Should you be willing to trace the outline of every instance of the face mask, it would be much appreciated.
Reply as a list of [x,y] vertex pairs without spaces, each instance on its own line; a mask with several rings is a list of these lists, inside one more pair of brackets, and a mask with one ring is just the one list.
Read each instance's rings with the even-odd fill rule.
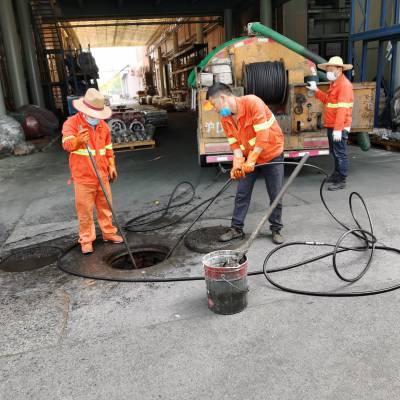
[[100,121],[100,119],[90,117],[86,115],[85,116],[86,121],[90,124],[88,125],[94,126],[98,125]]
[[338,78],[337,77],[335,73],[331,71],[328,71],[326,75],[327,75],[328,80],[333,81],[334,81]]
[[231,115],[232,114],[231,110],[227,107],[223,107],[220,111],[221,112],[219,112],[222,117],[227,117]]

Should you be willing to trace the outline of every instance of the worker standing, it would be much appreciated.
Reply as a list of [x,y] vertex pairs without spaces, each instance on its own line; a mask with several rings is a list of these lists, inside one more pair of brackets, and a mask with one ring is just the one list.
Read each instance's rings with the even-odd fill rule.
[[327,72],[327,78],[331,83],[326,94],[318,89],[315,82],[309,82],[308,89],[314,92],[316,97],[325,104],[324,111],[325,126],[327,130],[330,151],[334,160],[334,170],[328,179],[327,182],[332,184],[327,189],[332,191],[346,188],[346,179],[348,175],[348,170],[349,164],[347,150],[347,142],[351,127],[352,121],[352,113],[354,97],[352,84],[342,72],[353,69],[352,64],[343,64],[342,58],[337,56],[331,58],[328,63],[319,64],[317,67]]
[[[214,109],[220,114],[222,126],[234,155],[233,164],[231,171],[231,179],[239,180],[231,226],[218,240],[225,242],[244,237],[243,228],[246,215],[250,204],[253,187],[258,176],[262,175],[265,181],[270,203],[272,203],[282,188],[284,175],[284,164],[274,164],[262,166],[255,168],[256,164],[264,164],[272,161],[283,162],[284,136],[273,114],[266,104],[259,97],[252,95],[238,97],[234,96],[229,86],[222,83],[216,83],[208,89],[206,108]],[[272,241],[277,244],[283,243],[283,238],[281,234],[282,225],[282,203],[280,202],[269,218]]]
[[90,159],[86,144],[88,144],[89,150],[93,155],[100,174],[110,200],[111,194],[109,180],[113,181],[117,178],[117,174],[112,147],[110,131],[108,126],[104,119],[108,119],[112,113],[111,109],[105,105],[104,96],[94,88],[89,88],[84,97],[73,101],[73,106],[79,112],[68,118],[62,128],[62,144],[64,149],[70,153],[69,161],[71,176],[75,189],[75,202],[79,225],[79,241],[83,255],[93,252],[93,242],[96,238],[93,214],[93,209],[96,208],[97,219],[102,232],[103,240],[115,243],[123,243],[123,238],[117,234],[117,230],[112,221],[112,215]]

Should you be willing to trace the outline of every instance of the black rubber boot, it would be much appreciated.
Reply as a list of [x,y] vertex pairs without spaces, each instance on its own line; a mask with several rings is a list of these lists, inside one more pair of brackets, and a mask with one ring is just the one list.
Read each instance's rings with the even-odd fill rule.
[[244,233],[243,231],[233,227],[231,227],[223,234],[219,237],[219,241],[222,242],[226,242],[231,241],[235,239],[243,239],[244,237]]
[[334,183],[338,181],[340,177],[338,173],[335,170],[327,179],[326,183]]
[[339,179],[339,180],[331,184],[328,188],[329,191],[335,191],[343,189],[347,188],[346,187],[346,180],[344,179]]

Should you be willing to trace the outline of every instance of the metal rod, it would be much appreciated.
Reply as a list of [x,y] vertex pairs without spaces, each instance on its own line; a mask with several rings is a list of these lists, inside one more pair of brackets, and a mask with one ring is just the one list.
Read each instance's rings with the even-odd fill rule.
[[381,9],[380,22],[380,26],[381,28],[385,28],[386,22],[386,11],[387,5],[386,0],[381,0]]
[[379,41],[378,53],[377,62],[376,88],[375,103],[374,126],[375,127],[377,127],[379,120],[380,97],[381,91],[381,85],[383,69],[384,60],[383,45],[383,41]]
[[138,268],[135,262],[134,258],[130,249],[124,233],[119,223],[115,213],[110,199],[105,188],[102,180],[97,168],[97,166],[94,158],[87,143],[85,143],[86,151],[87,149],[92,164],[98,180],[109,207],[112,213],[113,218],[116,225],[122,237],[133,266],[133,270]]
[[352,35],[354,34],[355,24],[355,4],[354,0],[351,3],[351,7],[350,26],[350,32],[348,46],[348,61],[350,64],[354,64],[353,59],[353,49],[354,43],[352,39]]
[[184,22],[170,21],[155,21],[135,22],[117,23],[119,22],[113,23],[107,23],[85,24],[75,24],[71,21],[71,25],[67,26],[62,24],[60,26],[63,28],[89,28],[106,27],[129,26],[142,26],[165,25],[172,25],[177,24],[181,25],[190,24],[218,23],[219,23],[223,20],[221,19],[215,19],[211,20],[196,20]]
[[[361,81],[365,81],[366,79],[366,67],[367,61],[368,43],[367,41],[363,41],[362,53],[361,70]],[[368,30],[369,18],[369,12],[370,0],[366,0],[365,7],[364,20],[364,24],[363,29],[364,33]]]
[[239,254],[238,261],[247,253],[253,242],[266,221],[267,221],[285,193],[291,185],[308,159],[310,155],[308,153],[303,156],[301,160],[292,173],[280,191],[277,196],[271,204],[267,211],[254,230],[249,238],[238,250]]

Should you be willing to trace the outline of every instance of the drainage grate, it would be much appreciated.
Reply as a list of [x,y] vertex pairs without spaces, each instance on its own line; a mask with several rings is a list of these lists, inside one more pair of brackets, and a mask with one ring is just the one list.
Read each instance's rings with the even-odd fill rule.
[[[138,269],[146,268],[154,266],[164,261],[169,251],[168,247],[160,246],[151,246],[149,247],[135,248],[131,249],[131,251]],[[113,268],[118,269],[124,270],[128,269],[132,269],[132,264],[129,256],[126,250],[122,252],[115,253],[107,259],[107,264]]]
[[46,246],[34,247],[26,248],[14,251],[4,258],[0,259],[0,269],[6,272],[23,272],[36,270],[56,262],[62,250],[58,247]]

